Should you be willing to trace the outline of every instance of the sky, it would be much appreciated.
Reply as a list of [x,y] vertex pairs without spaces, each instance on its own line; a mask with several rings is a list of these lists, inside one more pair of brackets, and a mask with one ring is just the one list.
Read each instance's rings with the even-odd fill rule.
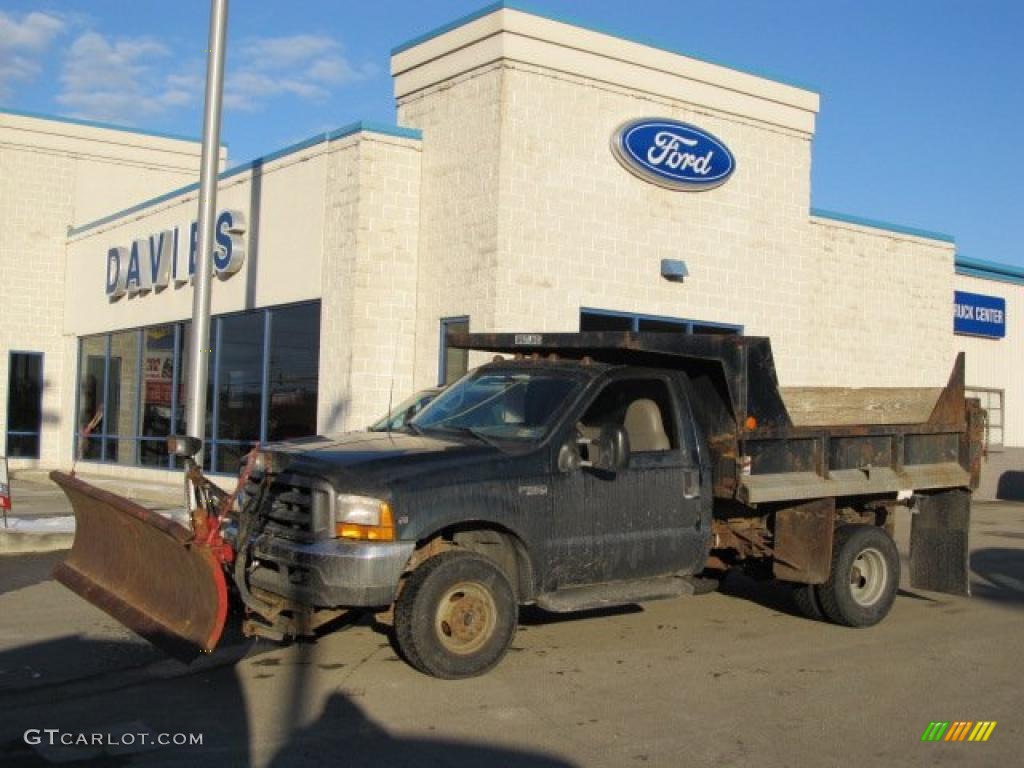
[[[533,11],[813,89],[822,95],[812,158],[812,207],[954,235],[960,255],[1024,267],[1024,130],[1024,44],[1024,3],[1014,0],[718,0],[637,3],[603,0],[530,0],[520,5]],[[388,59],[392,47],[487,5],[487,0],[352,2],[345,0],[235,0],[230,9],[222,136],[231,166],[357,120],[396,122]],[[193,137],[201,134],[209,4],[206,0],[51,0],[0,0],[0,108],[82,118]]]

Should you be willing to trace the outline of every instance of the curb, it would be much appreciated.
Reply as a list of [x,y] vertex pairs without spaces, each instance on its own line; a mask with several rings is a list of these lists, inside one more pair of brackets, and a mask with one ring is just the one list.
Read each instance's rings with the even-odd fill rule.
[[0,556],[5,555],[30,554],[70,549],[73,543],[75,534],[71,532],[35,532],[13,531],[0,529]]

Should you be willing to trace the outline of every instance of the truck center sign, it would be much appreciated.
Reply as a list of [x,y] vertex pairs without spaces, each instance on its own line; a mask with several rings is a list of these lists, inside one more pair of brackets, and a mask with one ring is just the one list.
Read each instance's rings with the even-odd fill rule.
[[[177,288],[191,281],[195,271],[198,236],[198,222],[192,221],[188,227],[174,227],[133,241],[130,247],[112,247],[107,251],[105,290],[111,302],[126,295],[130,297],[154,291],[158,292],[172,284]],[[245,216],[238,211],[226,210],[218,214],[215,225],[215,248],[213,256],[214,273],[225,278],[241,269],[245,254],[243,238],[245,227]]]
[[1006,333],[1006,315],[1005,298],[960,291],[955,291],[954,304],[954,334],[971,335],[995,338],[1004,338]]

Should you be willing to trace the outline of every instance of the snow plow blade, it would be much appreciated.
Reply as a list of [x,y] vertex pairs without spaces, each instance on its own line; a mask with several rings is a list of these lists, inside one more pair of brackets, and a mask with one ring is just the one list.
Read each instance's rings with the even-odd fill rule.
[[223,631],[228,601],[224,571],[209,547],[192,543],[192,531],[127,499],[88,484],[65,473],[54,471],[49,476],[68,496],[77,519],[73,546],[68,557],[54,568],[55,579],[173,657],[188,662],[215,647]]

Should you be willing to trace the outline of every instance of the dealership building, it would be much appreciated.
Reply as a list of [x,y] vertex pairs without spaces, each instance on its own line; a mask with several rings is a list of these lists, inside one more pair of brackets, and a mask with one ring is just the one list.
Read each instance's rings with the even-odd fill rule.
[[[646,330],[673,333],[739,333],[770,336],[782,386],[942,387],[959,351],[966,352],[967,386],[990,412],[983,494],[1009,496],[1024,492],[1024,270],[959,254],[952,236],[811,208],[811,162],[819,95],[805,88],[526,12],[503,2],[397,47],[390,57],[398,125],[356,122],[220,173],[210,367],[208,458],[216,472],[231,472],[252,442],[365,427],[406,394],[453,379],[484,358],[444,348],[445,330],[502,331]],[[80,466],[92,473],[169,479],[173,468],[161,438],[183,425],[200,145],[194,141],[98,124],[0,111],[0,399],[0,423],[11,468]]]

